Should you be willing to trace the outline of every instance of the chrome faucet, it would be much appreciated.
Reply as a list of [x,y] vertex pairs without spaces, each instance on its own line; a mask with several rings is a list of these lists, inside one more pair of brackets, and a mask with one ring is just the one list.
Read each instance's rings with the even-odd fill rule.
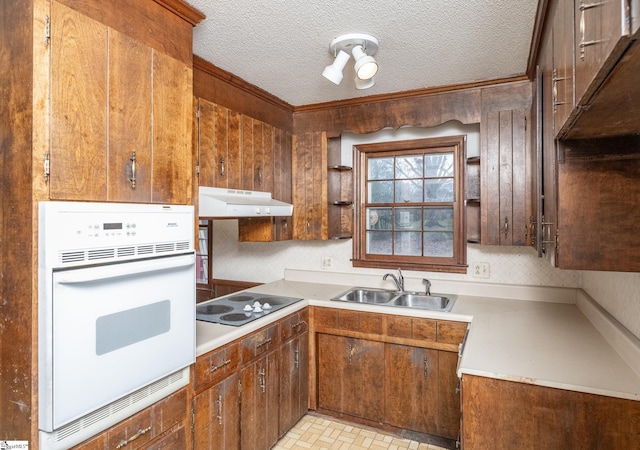
[[389,277],[391,277],[395,283],[398,291],[403,292],[404,292],[404,278],[402,274],[400,267],[398,270],[398,277],[391,273],[388,273],[383,276],[383,280],[385,280]]
[[422,283],[426,285],[425,295],[429,296],[431,295],[430,288],[431,290],[431,283],[428,279],[424,279],[423,278]]

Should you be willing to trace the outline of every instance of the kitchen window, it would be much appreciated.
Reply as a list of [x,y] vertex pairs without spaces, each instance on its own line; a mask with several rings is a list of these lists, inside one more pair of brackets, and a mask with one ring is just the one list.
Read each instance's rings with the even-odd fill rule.
[[356,200],[353,265],[357,267],[402,268],[413,270],[466,273],[466,255],[463,193],[465,142],[465,136],[449,137],[355,145],[356,177]]

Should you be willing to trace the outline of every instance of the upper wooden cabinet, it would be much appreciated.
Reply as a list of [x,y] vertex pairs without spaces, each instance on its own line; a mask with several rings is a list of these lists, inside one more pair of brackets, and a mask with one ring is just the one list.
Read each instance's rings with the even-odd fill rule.
[[[627,50],[630,21],[627,2],[607,2],[580,6],[580,2],[559,0],[550,4],[547,21],[551,24],[541,38],[537,61],[539,66],[536,85],[536,144],[539,168],[536,184],[539,190],[536,244],[540,255],[546,257],[554,266],[565,269],[588,270],[640,271],[637,216],[640,212],[640,159],[638,155],[640,124],[637,119],[640,90],[635,86],[640,60],[637,42]],[[566,40],[575,44],[575,103],[572,107],[571,94],[562,94],[562,87],[570,88],[570,76],[558,76],[558,69],[567,59]],[[573,42],[566,28],[573,5],[577,27],[582,22],[584,27],[576,28]],[[560,108],[571,105],[568,119]],[[626,51],[625,55],[619,59],[620,53]]]
[[[223,188],[270,192],[274,199],[292,203],[292,139],[290,133],[268,124],[202,98],[196,98],[196,124],[195,143],[199,185]],[[239,241],[263,242],[292,239],[292,217],[239,218]]]
[[480,131],[481,139],[481,153],[480,157],[481,173],[481,193],[480,197],[481,213],[481,227],[480,242],[484,245],[529,245],[529,220],[531,215],[532,185],[532,178],[535,168],[531,166],[530,109],[498,111],[483,114]]
[[50,147],[44,156],[49,198],[53,200],[83,200],[188,204],[191,200],[191,113],[192,69],[189,65],[60,2],[53,1],[51,5],[50,65],[51,100]]
[[[540,21],[545,20],[536,28],[548,35],[551,57],[551,79],[550,94],[553,101],[555,136],[562,139],[594,138],[638,133],[637,113],[639,109],[637,100],[640,96],[640,88],[635,81],[640,59],[640,53],[636,48],[640,22],[638,12],[640,0],[591,1],[587,0],[556,0],[543,3],[546,13],[538,15]],[[535,62],[540,60],[539,56],[545,38],[541,38]],[[530,73],[534,73],[534,68],[530,67]]]
[[199,186],[205,186],[235,189],[242,189],[242,174],[241,119],[240,114],[202,98],[198,98],[196,116],[197,129],[195,146],[197,146],[197,162],[199,169]]
[[311,132],[293,136],[293,169],[295,177],[293,184],[294,225],[293,234],[294,239],[301,240],[322,240],[328,238],[327,205],[327,136],[325,132]]

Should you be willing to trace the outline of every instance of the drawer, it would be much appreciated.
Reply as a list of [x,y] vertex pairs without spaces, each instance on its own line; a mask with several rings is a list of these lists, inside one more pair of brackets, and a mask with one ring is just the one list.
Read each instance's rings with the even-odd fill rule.
[[279,324],[277,323],[254,333],[241,340],[241,355],[242,363],[246,363],[250,361],[254,358],[277,348],[279,344]]
[[195,389],[198,389],[210,383],[220,381],[237,369],[240,361],[240,345],[236,342],[224,346],[220,348],[207,353],[197,358],[195,366]]
[[282,319],[280,324],[282,341],[284,342],[309,330],[309,313],[308,308],[305,308]]
[[438,321],[437,328],[437,341],[443,343],[460,344],[463,340],[467,329],[468,323],[464,322],[444,321]]
[[187,416],[188,405],[187,402],[187,388],[185,387],[153,405],[152,408],[152,437],[156,437],[180,423],[184,421]]
[[418,318],[403,316],[395,316],[389,315],[387,318],[387,336],[392,337],[431,341],[435,342],[437,334],[437,320]]

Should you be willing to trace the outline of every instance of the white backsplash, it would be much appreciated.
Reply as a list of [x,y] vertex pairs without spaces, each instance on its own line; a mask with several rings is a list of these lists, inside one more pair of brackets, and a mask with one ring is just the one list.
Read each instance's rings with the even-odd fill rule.
[[[554,269],[546,260],[537,257],[533,249],[526,247],[508,247],[469,245],[467,261],[470,267],[467,274],[429,273],[430,280],[457,280],[478,283],[577,288],[582,288],[597,302],[636,336],[640,338],[640,273],[573,271]],[[327,271],[363,274],[378,274],[388,272],[384,270],[353,268],[351,264],[352,240],[330,241],[292,241],[269,243],[238,243],[237,219],[213,221],[213,273],[216,278],[261,282],[269,282],[284,278],[284,269],[295,269],[321,272],[323,259],[330,258],[334,265]],[[471,266],[477,262],[489,263],[490,278],[479,278],[471,276]],[[424,273],[406,272],[407,276],[426,277]]]
[[583,277],[582,288],[605,309],[637,337],[640,338],[640,273],[601,272],[589,271],[583,271]]
[[[215,278],[230,279],[245,281],[268,282],[283,278],[285,269],[323,270],[323,259],[330,258],[333,264],[328,270],[335,272],[370,273],[377,273],[381,270],[355,268],[351,266],[352,248],[352,240],[322,241],[292,241],[269,243],[238,243],[237,220],[219,220],[213,222],[213,270]],[[491,283],[575,288],[581,286],[581,273],[576,271],[565,271],[552,268],[547,261],[537,257],[533,249],[526,247],[508,247],[469,245],[467,259],[470,266],[477,262],[489,263],[490,278],[478,278],[471,276],[471,267],[466,274],[430,273],[429,277],[434,279],[471,281],[479,283]]]

